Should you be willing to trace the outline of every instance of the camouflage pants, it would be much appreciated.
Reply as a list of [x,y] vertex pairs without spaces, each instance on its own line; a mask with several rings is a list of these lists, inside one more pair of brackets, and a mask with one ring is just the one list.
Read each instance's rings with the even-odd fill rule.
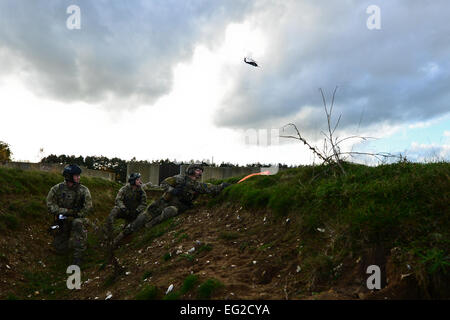
[[126,226],[123,233],[127,235],[135,232],[144,227],[144,226],[148,228],[160,223],[168,219],[177,215],[182,212],[184,208],[177,208],[176,206],[170,205],[164,201],[160,200],[155,202],[148,206],[146,210],[137,217],[133,222]]
[[110,237],[111,237],[113,233],[113,229],[114,221],[117,219],[122,219],[126,220],[127,225],[128,224],[132,222],[137,218],[138,214],[139,213],[135,211],[133,212],[121,210],[119,207],[115,206],[111,211],[107,219],[106,224],[106,234]]
[[62,254],[66,253],[70,249],[74,249],[74,258],[81,258],[87,246],[87,234],[86,223],[85,219],[81,218],[77,218],[73,219],[69,218],[70,219],[65,220],[60,231],[54,236],[53,245],[58,254]]

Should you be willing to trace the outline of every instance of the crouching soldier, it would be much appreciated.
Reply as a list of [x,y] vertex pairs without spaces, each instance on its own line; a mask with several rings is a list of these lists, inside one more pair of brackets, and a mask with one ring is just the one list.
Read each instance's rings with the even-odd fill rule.
[[87,237],[86,225],[88,221],[86,217],[92,209],[92,199],[88,188],[80,184],[80,176],[82,171],[80,167],[76,165],[69,165],[64,168],[63,173],[65,181],[53,186],[50,190],[47,197],[47,206],[49,213],[53,215],[55,221],[59,227],[54,236],[53,246],[58,254],[65,254],[70,247],[74,250],[72,264],[81,266],[83,254],[86,249]]
[[127,225],[134,221],[140,213],[144,212],[147,206],[147,197],[145,192],[142,187],[141,177],[140,173],[132,173],[128,179],[128,183],[119,190],[115,200],[115,205],[108,216],[106,224],[106,233],[109,240],[113,240],[113,231],[114,221],[119,218],[125,220]]
[[185,176],[180,174],[172,177],[166,178],[160,185],[165,191],[162,197],[147,207],[146,211],[140,214],[137,219],[127,226],[124,229],[114,240],[112,244],[112,249],[116,248],[124,238],[130,235],[145,226],[149,228],[161,222],[177,215],[193,207],[193,201],[197,198],[199,194],[210,194],[215,195],[221,192],[226,187],[230,185],[227,183],[216,185],[198,182],[202,178],[203,168],[201,164],[192,164],[187,167]]

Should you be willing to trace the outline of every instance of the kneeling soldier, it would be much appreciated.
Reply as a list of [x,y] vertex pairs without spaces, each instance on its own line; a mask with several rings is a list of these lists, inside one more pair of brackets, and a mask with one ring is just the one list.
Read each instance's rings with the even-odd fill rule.
[[203,172],[203,167],[199,164],[190,164],[186,170],[186,175],[178,175],[171,177],[165,179],[161,184],[165,191],[161,198],[148,206],[147,210],[139,215],[136,220],[124,228],[124,229],[114,240],[112,244],[112,251],[116,248],[124,238],[130,235],[145,226],[148,228],[177,215],[188,209],[193,207],[193,201],[197,198],[199,194],[219,194],[225,187],[229,186],[228,182],[217,185],[199,182]]
[[135,220],[139,214],[145,210],[147,206],[147,197],[145,192],[142,187],[141,175],[138,173],[132,173],[129,178],[127,184],[119,190],[115,200],[115,205],[108,216],[106,224],[106,232],[109,239],[113,240],[113,229],[114,221],[119,218],[125,220],[127,225]]
[[47,204],[48,210],[53,216],[59,227],[57,232],[54,236],[53,245],[57,253],[64,254],[70,248],[74,249],[72,264],[80,266],[83,254],[86,249],[87,235],[86,225],[88,221],[86,217],[92,209],[92,201],[89,189],[80,183],[81,168],[76,165],[69,165],[64,168],[63,174],[65,181],[53,186],[50,190],[47,197]]

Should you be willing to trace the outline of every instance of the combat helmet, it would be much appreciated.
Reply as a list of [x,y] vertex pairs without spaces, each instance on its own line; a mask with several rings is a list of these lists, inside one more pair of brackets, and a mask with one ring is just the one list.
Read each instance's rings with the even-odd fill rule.
[[62,175],[64,176],[65,180],[70,182],[74,182],[73,177],[73,175],[77,175],[81,174],[82,170],[81,169],[78,165],[74,164],[70,164],[64,168]]
[[134,185],[137,179],[138,179],[142,176],[141,175],[140,173],[131,173],[129,178],[128,181],[131,185]]
[[204,170],[204,169],[202,165],[203,164],[197,163],[193,163],[195,164],[190,164],[186,169],[186,173],[189,177],[189,175],[193,175],[195,170],[198,169],[202,170],[203,172]]

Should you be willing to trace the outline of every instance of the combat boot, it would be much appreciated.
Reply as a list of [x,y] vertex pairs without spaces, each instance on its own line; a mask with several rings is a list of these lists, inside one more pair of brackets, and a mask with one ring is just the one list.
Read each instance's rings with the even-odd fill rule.
[[111,242],[111,249],[114,250],[115,250],[126,236],[124,232],[123,231],[119,233],[118,236],[114,238]]
[[101,230],[101,239],[102,237],[105,242],[110,242],[112,240],[112,236],[113,232],[108,227],[104,226]]
[[129,237],[129,234],[125,234],[122,230],[122,232],[120,232],[118,236],[111,241],[109,241],[107,246],[106,253],[106,259],[107,263],[109,263],[113,262],[114,258],[114,252],[119,246],[123,240]]
[[113,267],[114,265],[114,275],[117,276],[126,274],[126,268],[119,263],[118,259],[114,257],[112,261]]
[[108,241],[107,244],[106,249],[106,253],[105,257],[106,263],[111,263],[114,257],[114,252],[113,241]]

